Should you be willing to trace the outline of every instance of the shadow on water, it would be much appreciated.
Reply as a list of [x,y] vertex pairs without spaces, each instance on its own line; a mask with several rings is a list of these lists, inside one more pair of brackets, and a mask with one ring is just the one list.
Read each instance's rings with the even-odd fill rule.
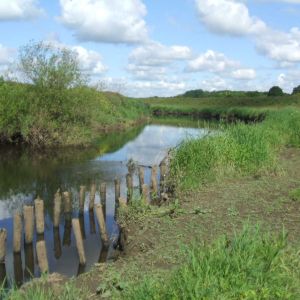
[[[118,235],[118,227],[114,220],[115,208],[114,181],[117,176],[120,180],[121,196],[126,196],[126,181],[125,176],[128,172],[126,164],[130,158],[141,165],[149,166],[159,163],[167,153],[168,149],[177,145],[187,136],[200,136],[206,134],[207,130],[200,128],[199,124],[188,121],[180,127],[173,126],[177,122],[173,120],[157,120],[158,124],[152,124],[134,129],[127,132],[114,133],[103,137],[92,148],[82,149],[75,148],[46,150],[42,152],[35,152],[26,148],[0,147],[0,228],[7,229],[7,252],[5,263],[0,263],[0,283],[7,275],[7,281],[10,285],[13,282],[18,286],[35,276],[40,275],[36,257],[35,246],[38,240],[45,240],[50,272],[57,272],[67,276],[74,276],[86,271],[95,263],[108,261],[113,248],[102,244],[99,230],[94,210],[89,210],[89,194],[92,182],[97,184],[95,203],[103,202],[100,196],[99,186],[102,181],[106,183],[105,201],[103,207],[103,214],[106,221],[107,231],[110,238]],[[44,201],[45,207],[45,232],[43,236],[35,235],[33,243],[26,245],[22,236],[23,246],[21,253],[13,253],[13,225],[12,216],[14,212],[22,210],[22,206],[27,203],[31,204],[38,194]],[[61,215],[59,226],[53,228],[53,211],[54,195],[59,187],[62,192],[69,191],[71,195],[73,208],[72,212]],[[72,227],[72,221],[73,217],[78,217],[87,261],[85,267],[79,264],[74,233]],[[79,213],[79,188],[81,184],[86,186],[85,202],[84,211]],[[145,168],[145,180],[150,182],[150,169]],[[135,189],[138,184],[138,179],[136,175],[133,181]]]

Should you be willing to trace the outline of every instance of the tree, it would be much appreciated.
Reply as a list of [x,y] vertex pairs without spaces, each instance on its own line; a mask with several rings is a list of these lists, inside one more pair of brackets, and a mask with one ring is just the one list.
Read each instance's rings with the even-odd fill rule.
[[44,89],[47,88],[58,90],[79,86],[86,82],[86,79],[81,72],[79,66],[76,53],[66,48],[56,46],[46,42],[31,42],[21,48],[19,54],[18,70],[23,77],[23,81],[33,84],[35,87]]
[[279,86],[274,86],[272,87],[271,87],[268,93],[268,96],[280,96],[284,95],[283,91],[282,90]]
[[294,88],[292,93],[293,95],[296,94],[300,93],[300,85],[298,85],[298,86]]

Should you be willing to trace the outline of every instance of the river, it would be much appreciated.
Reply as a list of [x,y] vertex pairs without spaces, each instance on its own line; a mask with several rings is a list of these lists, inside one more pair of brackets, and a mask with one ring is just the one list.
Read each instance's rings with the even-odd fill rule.
[[[145,166],[145,180],[148,184],[150,180],[150,166],[159,164],[170,148],[175,147],[186,138],[200,137],[208,133],[197,121],[182,120],[157,120],[152,123],[124,132],[116,132],[100,137],[94,147],[82,148],[52,149],[38,152],[22,147],[0,147],[0,228],[5,228],[8,232],[5,265],[0,263],[0,280],[6,274],[9,283],[16,282],[18,286],[33,276],[40,276],[36,259],[34,243],[30,246],[24,244],[21,254],[17,255],[12,252],[13,225],[12,218],[15,211],[22,211],[23,204],[32,204],[37,195],[45,201],[45,238],[50,272],[57,272],[67,276],[75,276],[79,273],[86,271],[100,259],[102,246],[98,227],[94,214],[88,211],[88,191],[86,196],[85,212],[80,221],[83,225],[85,238],[84,243],[87,261],[85,268],[80,268],[73,233],[70,226],[62,216],[59,230],[54,230],[52,222],[53,200],[55,193],[59,188],[63,191],[70,191],[73,199],[73,217],[78,216],[79,185],[87,185],[87,192],[93,182],[97,184],[96,203],[100,202],[99,189],[100,182],[107,182],[106,223],[110,238],[117,234],[117,228],[114,218],[115,207],[114,198],[114,179],[119,178],[121,182],[121,195],[126,196],[125,178],[127,171],[127,161],[132,160],[135,164]],[[138,178],[134,176],[134,186],[138,188]],[[105,260],[109,258],[109,252]]]

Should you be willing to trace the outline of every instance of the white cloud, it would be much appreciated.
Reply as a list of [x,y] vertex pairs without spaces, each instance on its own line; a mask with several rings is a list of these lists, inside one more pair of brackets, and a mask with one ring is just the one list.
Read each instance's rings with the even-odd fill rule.
[[131,64],[128,64],[127,68],[126,69],[128,72],[132,74],[135,79],[152,81],[155,80],[162,80],[166,74],[167,72],[167,68],[158,66],[159,67],[147,66]]
[[295,63],[300,62],[300,28],[294,27],[287,33],[275,30],[270,29],[263,35],[257,37],[257,49],[262,53],[266,55],[272,59],[279,62],[283,65],[285,65],[288,63]]
[[182,93],[188,89],[189,89],[188,84],[184,81],[174,81],[161,80],[157,81],[132,81],[128,83],[127,84],[126,88],[127,92],[126,93],[130,96],[141,97],[150,96],[154,96],[158,95],[163,96],[173,96]]
[[197,58],[192,60],[188,62],[186,69],[186,71],[191,72],[207,71],[212,72],[223,72],[233,68],[239,66],[239,63],[237,61],[231,60],[228,58],[222,53],[211,50],[209,50],[204,53],[199,55]]
[[265,23],[256,17],[250,16],[249,11],[247,7],[244,3],[234,0],[195,0],[198,13],[201,21],[210,31],[221,34],[227,34],[237,36],[245,35],[250,34],[254,34],[260,32],[266,28]]
[[150,81],[160,81],[164,80],[168,73],[172,70],[170,69],[177,66],[176,62],[184,61],[192,57],[192,52],[190,48],[185,46],[175,45],[171,46],[167,46],[157,42],[152,41],[142,46],[137,47],[130,53],[129,58],[129,62],[126,69],[133,75],[134,79]]
[[250,80],[255,79],[256,75],[256,71],[253,69],[247,68],[243,68],[245,69],[238,69],[232,72],[231,74],[234,79],[245,80]]
[[97,52],[92,50],[89,50],[81,46],[74,46],[70,48],[77,53],[78,60],[80,64],[83,71],[86,71],[96,75],[97,74],[101,74],[107,71],[107,67],[103,64],[102,60],[102,56]]
[[200,87],[201,89],[210,91],[219,90],[232,89],[232,86],[223,78],[219,76],[215,76],[201,81],[200,83]]
[[35,18],[39,16],[45,12],[39,7],[39,4],[37,0],[1,0],[0,3],[0,21],[21,20],[26,20]]
[[278,75],[276,84],[284,89],[285,92],[291,93],[294,87],[298,86],[300,83],[300,70],[298,69],[294,69],[296,70],[290,70],[287,72],[282,73]]
[[146,7],[141,0],[111,0],[107,1],[103,0],[60,0],[61,12],[60,21],[67,27],[74,30],[75,36],[80,40],[85,41],[89,41],[113,43],[137,43],[144,42],[148,37],[148,30],[144,18],[147,12]]
[[12,62],[13,58],[15,54],[15,49],[9,48],[6,47],[1,44],[0,45],[0,65],[6,65]]
[[192,53],[191,49],[189,47],[176,45],[172,46],[166,46],[157,42],[151,42],[136,48],[130,53],[129,57],[129,61],[138,65],[149,66],[160,66],[170,64],[177,60],[185,60],[191,57]]

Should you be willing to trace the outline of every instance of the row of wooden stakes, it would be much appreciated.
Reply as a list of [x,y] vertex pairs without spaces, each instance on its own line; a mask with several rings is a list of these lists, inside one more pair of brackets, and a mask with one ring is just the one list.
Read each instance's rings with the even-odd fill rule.
[[[34,223],[36,228],[36,232],[38,236],[43,236],[45,227],[44,208],[44,201],[39,198],[34,201],[34,206],[30,205],[24,205],[23,210],[23,219],[21,213],[15,213],[13,219],[13,249],[14,253],[20,253],[21,249],[23,221],[24,219],[24,226],[25,244],[32,244],[34,235]],[[80,223],[78,218],[72,218],[72,200],[71,193],[67,191],[62,193],[58,190],[54,196],[53,215],[53,224],[54,228],[59,228],[62,207],[66,218],[72,219],[72,226],[74,233],[80,264],[85,266],[86,259],[81,228]],[[95,211],[100,230],[101,240],[106,248],[109,243],[109,239],[106,227],[106,213],[106,183],[100,183],[100,195],[101,203],[95,204],[95,198],[97,187],[94,182],[91,187],[88,206],[90,211]],[[140,193],[143,200],[148,203],[152,194],[152,200],[158,196],[159,189],[157,179],[158,166],[153,166],[151,170],[151,194],[149,187],[144,180],[144,168],[140,166],[138,172]],[[133,178],[131,173],[126,174],[127,196],[127,201],[120,197],[120,180],[115,178],[115,203],[116,209],[121,205],[125,205],[130,202],[133,196]],[[38,238],[36,244],[36,250],[39,267],[42,273],[50,271],[48,262],[46,244],[44,238]],[[0,231],[0,263],[5,261],[6,251],[7,230],[2,228]],[[86,186],[80,186],[79,199],[79,214],[84,212],[85,199],[86,193]],[[166,166],[163,161],[160,166],[160,170],[161,194],[164,180],[166,173]]]

